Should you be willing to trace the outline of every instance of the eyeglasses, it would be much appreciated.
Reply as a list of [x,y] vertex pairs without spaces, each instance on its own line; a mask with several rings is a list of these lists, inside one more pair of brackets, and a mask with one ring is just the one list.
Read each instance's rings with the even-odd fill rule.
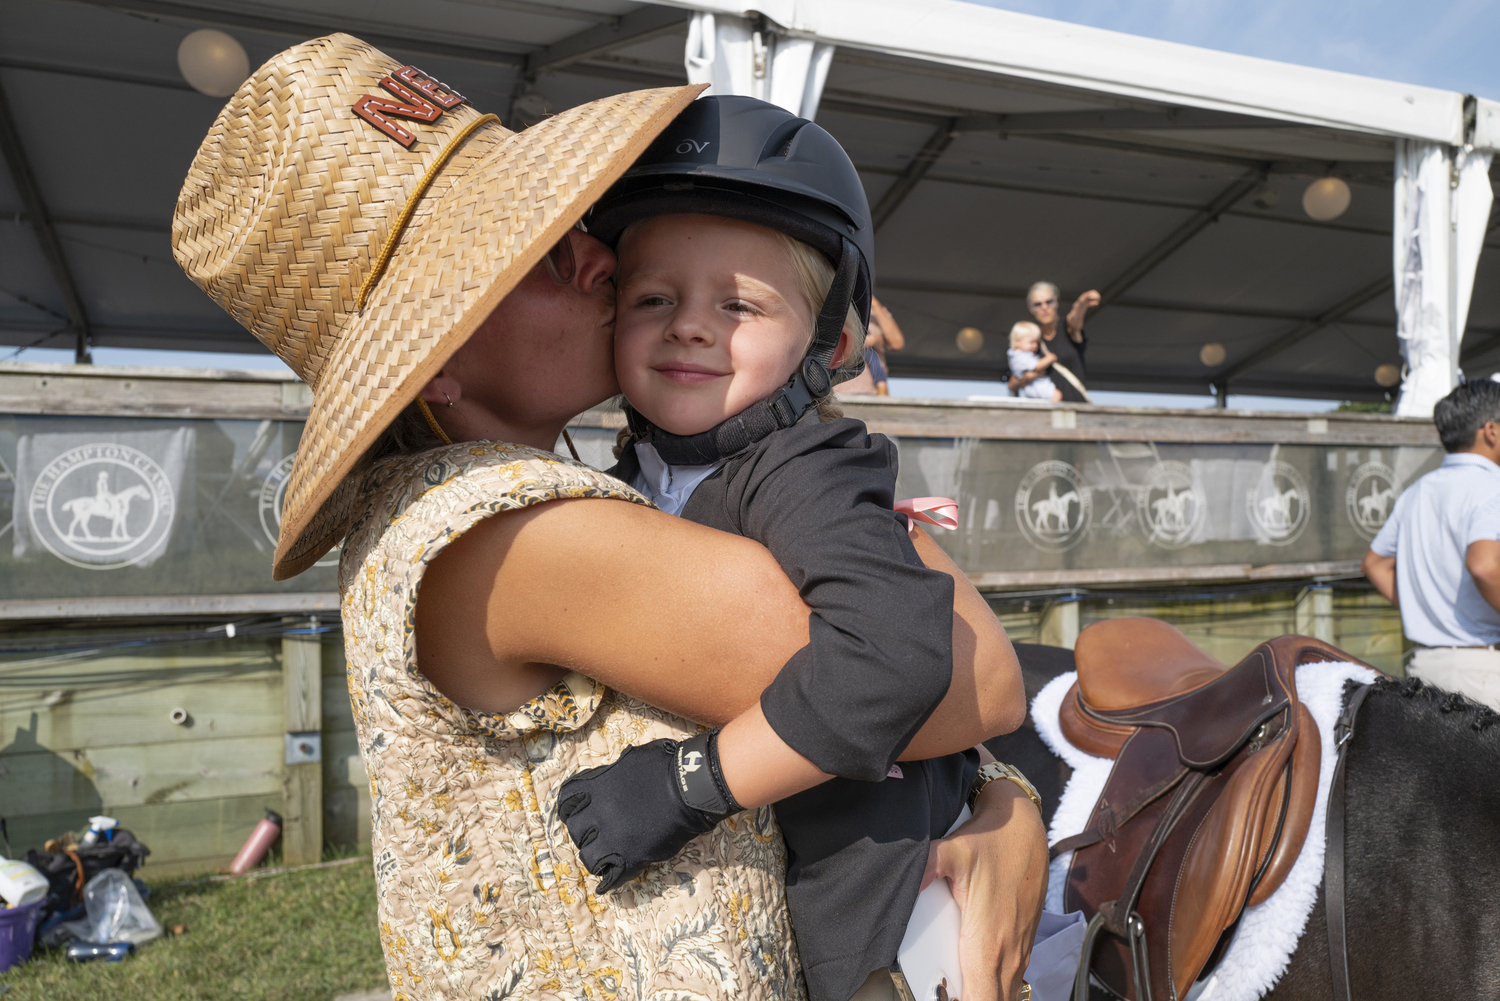
[[1046,307],[1055,307],[1058,301],[1056,297],[1043,300],[1035,301],[1028,303],[1029,307],[1033,309],[1038,309]]
[[[545,255],[543,263],[549,275],[557,285],[570,285],[578,272],[570,234],[564,235]],[[586,233],[587,230],[582,220],[578,220],[573,229]]]

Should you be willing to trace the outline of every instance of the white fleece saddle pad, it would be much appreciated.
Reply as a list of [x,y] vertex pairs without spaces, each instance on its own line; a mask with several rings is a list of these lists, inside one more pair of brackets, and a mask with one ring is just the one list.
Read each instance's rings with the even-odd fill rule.
[[[1298,696],[1318,725],[1322,747],[1318,791],[1308,834],[1301,853],[1282,885],[1265,902],[1245,909],[1232,943],[1211,977],[1195,985],[1189,996],[1194,1001],[1253,1001],[1268,992],[1283,975],[1310,916],[1322,880],[1325,849],[1325,815],[1336,749],[1332,730],[1343,708],[1345,682],[1371,683],[1377,678],[1373,671],[1347,662],[1300,665],[1295,673]],[[1090,756],[1067,742],[1062,734],[1058,717],[1063,698],[1076,680],[1075,671],[1054,679],[1036,695],[1031,707],[1032,718],[1043,741],[1074,769],[1049,829],[1049,843],[1083,831],[1109,776],[1114,760]],[[1048,911],[1062,912],[1064,882],[1073,853],[1064,853],[1051,863],[1047,903]]]

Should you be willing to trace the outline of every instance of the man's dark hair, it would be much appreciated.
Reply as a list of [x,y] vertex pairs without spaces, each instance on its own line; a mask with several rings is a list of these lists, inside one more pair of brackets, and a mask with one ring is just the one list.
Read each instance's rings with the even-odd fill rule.
[[1435,405],[1434,421],[1444,448],[1450,453],[1470,448],[1474,443],[1478,432],[1488,421],[1500,422],[1500,383],[1489,379],[1471,381],[1455,389]]

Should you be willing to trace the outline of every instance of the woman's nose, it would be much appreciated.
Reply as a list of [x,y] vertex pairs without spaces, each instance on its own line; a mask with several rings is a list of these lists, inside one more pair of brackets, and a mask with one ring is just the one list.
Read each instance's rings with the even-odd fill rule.
[[615,271],[617,260],[612,250],[597,239],[579,230],[572,230],[568,235],[577,264],[577,271],[574,280],[579,289],[590,294],[609,281]]

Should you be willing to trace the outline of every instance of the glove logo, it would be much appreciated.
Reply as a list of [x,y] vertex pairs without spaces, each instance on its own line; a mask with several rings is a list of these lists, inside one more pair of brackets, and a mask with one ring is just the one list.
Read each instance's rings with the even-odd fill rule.
[[682,759],[681,768],[683,772],[688,773],[695,772],[702,766],[703,760],[703,756],[701,752],[695,751],[690,751],[682,755]]

